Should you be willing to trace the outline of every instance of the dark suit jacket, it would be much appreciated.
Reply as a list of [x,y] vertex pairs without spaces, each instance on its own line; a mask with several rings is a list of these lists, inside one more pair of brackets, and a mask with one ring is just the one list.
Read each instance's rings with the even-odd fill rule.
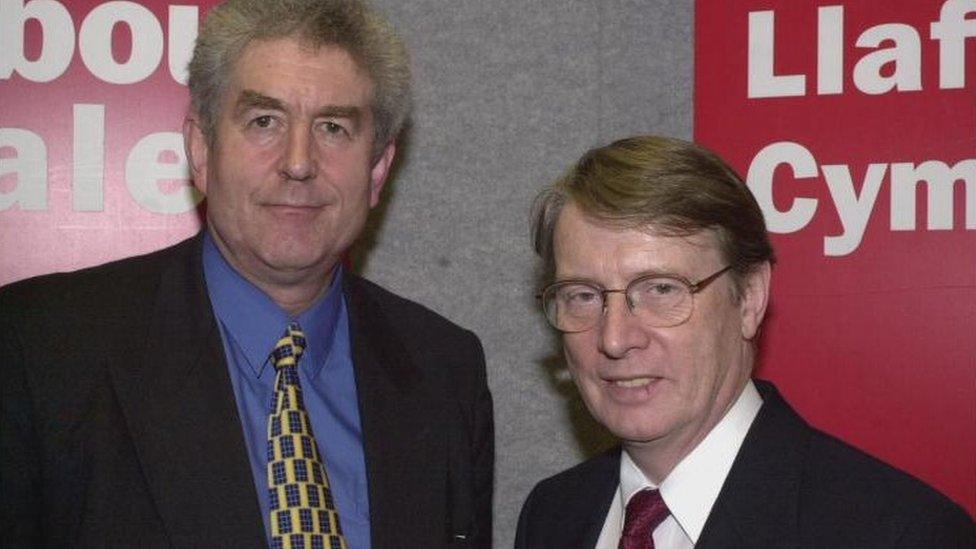
[[[0,289],[0,381],[3,387],[0,459],[1,546],[262,547],[266,539],[219,332],[203,282],[200,235],[166,250],[70,274],[49,275]],[[357,277],[347,275],[345,287],[365,449],[373,548],[490,546],[493,451],[492,405],[485,378],[483,353],[476,337],[433,313]]]
[[[873,548],[976,548],[976,532],[972,521],[963,510],[925,484],[807,425],[789,406],[770,383],[756,382],[765,401],[745,440],[707,520],[696,547],[700,549],[729,548],[802,548],[806,549]],[[515,545],[517,549],[587,549],[595,546],[619,482],[619,447],[537,484],[522,508]]]

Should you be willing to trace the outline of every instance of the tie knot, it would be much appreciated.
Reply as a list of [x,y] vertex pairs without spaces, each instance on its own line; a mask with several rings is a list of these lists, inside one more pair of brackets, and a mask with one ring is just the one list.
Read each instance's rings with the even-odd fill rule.
[[275,369],[279,369],[289,366],[296,366],[306,346],[306,340],[300,326],[296,323],[292,321],[287,327],[284,334],[278,341],[272,353],[272,359]]
[[[652,532],[670,513],[658,490],[644,489],[633,496],[627,504],[624,528],[622,538],[632,540],[650,540]],[[646,545],[639,545],[645,548]]]

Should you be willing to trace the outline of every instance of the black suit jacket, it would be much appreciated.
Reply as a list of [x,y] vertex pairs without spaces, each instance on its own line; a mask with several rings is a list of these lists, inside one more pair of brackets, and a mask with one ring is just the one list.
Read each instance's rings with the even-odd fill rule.
[[[976,548],[976,530],[970,517],[950,500],[921,482],[807,425],[790,407],[771,384],[757,381],[764,403],[745,440],[707,520],[696,547],[700,549],[735,548],[802,548],[806,549],[871,548]],[[619,483],[619,447],[537,484],[522,508],[516,542],[516,549],[570,548],[587,549],[595,546]]]
[[[70,274],[49,275],[0,289],[0,379],[3,389],[0,459],[1,546],[262,547],[266,539],[222,344],[203,279],[200,235],[166,250]],[[476,337],[433,313],[355,276],[347,276],[345,285],[367,470],[373,548],[490,546],[493,451],[492,411],[481,347]]]

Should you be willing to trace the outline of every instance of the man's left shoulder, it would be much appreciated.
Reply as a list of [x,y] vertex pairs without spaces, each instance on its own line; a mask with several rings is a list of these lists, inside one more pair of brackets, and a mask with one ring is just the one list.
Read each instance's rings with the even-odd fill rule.
[[819,547],[976,547],[976,529],[967,512],[947,497],[918,479],[821,430],[809,425],[785,400],[771,383],[756,380],[756,385],[763,397],[764,403],[740,452],[740,458],[745,458],[729,475],[736,478],[736,504],[748,507],[746,514],[768,525],[768,515],[778,513],[784,535],[795,527],[805,545]]
[[875,520],[895,525],[901,522],[914,525],[916,530],[927,528],[964,533],[968,530],[972,541],[976,542],[972,520],[962,508],[947,497],[919,479],[880,460],[824,432],[814,429],[810,439],[806,461],[804,484],[813,501],[832,502],[858,510],[864,522]]
[[480,342],[473,332],[460,326],[436,312],[421,304],[398,295],[365,278],[347,272],[344,278],[345,292],[352,317],[370,316],[375,320],[381,319],[383,325],[397,332],[398,339],[409,346],[420,345],[429,350],[439,348],[456,350],[460,347],[474,347],[478,354],[482,354]]
[[823,510],[824,527],[828,528],[829,517],[833,517],[833,527],[838,528],[840,522],[849,521],[854,529],[858,525],[877,534],[887,531],[896,547],[976,547],[976,528],[965,510],[940,492],[911,475],[892,466],[828,434],[814,430],[810,442],[803,482],[805,496],[804,501]]

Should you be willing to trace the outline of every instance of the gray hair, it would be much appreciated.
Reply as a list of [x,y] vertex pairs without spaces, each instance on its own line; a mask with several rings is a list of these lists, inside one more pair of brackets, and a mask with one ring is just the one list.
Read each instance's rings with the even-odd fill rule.
[[189,69],[189,87],[192,111],[200,118],[201,128],[208,141],[214,142],[216,124],[223,96],[234,64],[251,41],[293,37],[313,48],[331,45],[340,47],[349,53],[360,68],[368,74],[373,84],[371,103],[374,125],[373,151],[375,155],[398,135],[407,121],[411,107],[411,80],[408,55],[405,46],[389,22],[362,0],[228,0],[210,12],[198,37]]

